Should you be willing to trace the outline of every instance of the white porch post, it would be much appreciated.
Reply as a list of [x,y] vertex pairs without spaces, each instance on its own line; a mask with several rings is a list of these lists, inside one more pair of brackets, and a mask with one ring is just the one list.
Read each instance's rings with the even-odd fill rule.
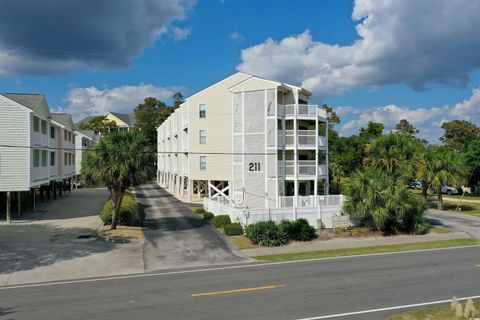
[[318,112],[318,108],[316,114],[315,135],[315,141],[316,145],[315,152],[315,171],[314,192],[314,206],[318,206],[318,188],[319,172],[318,168],[319,164],[319,129]]
[[293,206],[296,207],[298,206],[298,193],[299,189],[298,172],[298,145],[297,147],[298,139],[298,130],[297,125],[298,127],[297,119],[298,111],[298,101],[297,99],[297,103],[294,104],[294,140],[293,138],[294,152],[294,195],[293,202],[294,200]]
[[326,144],[326,169],[325,188],[325,195],[328,195],[329,193],[329,163],[328,152],[329,148],[328,141],[328,125],[329,127],[328,120],[328,114],[327,117],[325,124],[326,128],[325,136]]

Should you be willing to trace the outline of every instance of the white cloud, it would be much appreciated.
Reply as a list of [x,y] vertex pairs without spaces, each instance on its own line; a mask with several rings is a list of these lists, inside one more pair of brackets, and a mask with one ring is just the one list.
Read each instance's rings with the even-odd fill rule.
[[230,32],[229,38],[230,40],[237,41],[241,41],[245,40],[245,36],[243,35],[239,32],[232,32],[231,34]]
[[187,39],[188,37],[191,33],[191,28],[186,28],[172,27],[172,36],[175,41],[179,41]]
[[87,116],[96,115],[102,115],[108,112],[117,112],[130,114],[133,113],[133,109],[147,97],[154,97],[163,101],[170,99],[176,91],[175,88],[156,87],[150,84],[141,84],[137,85],[128,85],[107,89],[99,89],[95,87],[81,88],[74,88],[69,91],[66,96],[65,101],[67,105],[62,108],[58,108],[55,112],[66,112],[72,114],[74,121],[78,121]]
[[390,0],[375,1],[369,0],[356,0],[351,18],[359,22],[356,27],[359,39],[350,45],[344,46],[327,44],[314,40],[309,30],[297,35],[292,35],[278,41],[269,38],[263,43],[244,49],[241,54],[242,63],[237,66],[237,70],[283,81],[300,83],[321,98],[329,95],[342,93],[352,88],[404,83],[417,90],[422,90],[427,83],[441,83],[457,86],[464,86],[469,80],[468,73],[480,67],[480,18],[480,1],[472,0],[437,0],[433,2],[429,0],[406,1]]
[[339,131],[342,136],[348,136],[354,134],[358,134],[359,127],[365,127],[369,121],[384,123],[386,132],[394,129],[395,125],[402,119],[406,119],[415,127],[420,130],[419,137],[423,138],[433,143],[437,143],[439,138],[443,133],[441,126],[443,122],[457,119],[470,121],[480,126],[480,88],[477,88],[472,91],[472,97],[454,105],[447,105],[439,107],[426,107],[414,108],[394,105],[394,104],[360,110],[352,107],[339,107],[334,109],[338,114],[345,117],[349,116],[351,120],[347,121],[339,126]]

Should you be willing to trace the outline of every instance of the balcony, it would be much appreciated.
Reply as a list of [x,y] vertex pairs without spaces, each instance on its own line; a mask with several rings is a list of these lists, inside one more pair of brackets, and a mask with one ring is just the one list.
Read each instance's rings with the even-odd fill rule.
[[33,145],[38,146],[43,146],[48,147],[49,139],[49,138],[46,133],[44,134],[40,132],[35,132],[34,130],[33,135]]
[[[317,168],[318,170],[318,176],[322,177],[327,175],[327,165],[317,165],[315,160],[299,160],[297,166],[297,174],[299,179],[315,179],[316,173]],[[285,168],[285,178],[289,179],[293,179],[295,176],[295,167],[294,160],[286,160],[284,170]],[[280,161],[278,166],[279,170],[279,176],[283,176],[283,168],[282,161]]]
[[296,201],[294,196],[279,196],[279,207],[283,208],[300,207],[305,207],[328,206],[342,206],[345,201],[345,197],[342,195],[311,195],[307,196],[297,196]]
[[182,127],[184,130],[188,128],[189,124],[189,118],[188,111],[184,111],[183,113],[182,111]]
[[[284,147],[287,148],[294,148],[295,146],[294,144],[296,140],[296,145],[298,149],[316,149],[316,134],[315,130],[298,130],[296,139],[295,139],[294,130],[286,130],[284,136],[283,132],[279,132],[278,139],[280,149]],[[323,136],[318,136],[318,147],[322,148],[326,147],[326,138]]]
[[326,119],[327,115],[324,109],[317,105],[293,104],[289,104],[287,105],[278,105],[278,116],[283,117],[289,117],[312,118],[320,117]]

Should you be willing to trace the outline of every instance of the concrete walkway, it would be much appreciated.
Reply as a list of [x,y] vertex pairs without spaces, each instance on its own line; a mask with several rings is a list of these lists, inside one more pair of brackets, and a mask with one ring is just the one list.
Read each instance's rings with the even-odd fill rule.
[[265,255],[288,253],[294,253],[314,251],[338,249],[357,248],[373,246],[391,245],[415,243],[419,243],[432,241],[447,240],[471,238],[469,235],[463,232],[454,232],[450,233],[440,234],[433,233],[425,235],[412,236],[406,235],[386,237],[371,237],[350,239],[348,238],[340,238],[328,240],[316,240],[309,242],[295,242],[286,246],[276,247],[266,247],[242,250],[243,253],[251,257]]
[[236,250],[231,243],[196,214],[192,213],[186,205],[155,184],[149,184],[138,187],[135,191],[140,207],[140,211],[144,218],[144,262],[145,272],[160,269],[224,264],[250,261],[237,250]]
[[106,189],[78,189],[60,198],[42,203],[38,206],[36,212],[25,216],[20,220],[14,220],[12,224],[0,223],[0,286],[28,283],[125,274],[143,272],[142,251],[142,244],[138,242],[115,244],[96,239],[97,230],[101,224],[98,214],[108,198],[108,193]]

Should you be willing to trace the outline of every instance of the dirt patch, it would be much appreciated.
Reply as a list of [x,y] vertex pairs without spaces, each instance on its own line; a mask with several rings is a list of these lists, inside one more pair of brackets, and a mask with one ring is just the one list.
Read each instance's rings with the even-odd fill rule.
[[376,237],[384,237],[385,235],[381,232],[377,231],[373,231],[368,228],[362,227],[353,227],[349,228],[339,228],[335,230],[331,229],[316,230],[320,240],[326,240],[338,238],[353,238]]
[[134,240],[139,241],[144,241],[144,236],[141,227],[119,226],[117,226],[117,229],[112,230],[111,231],[110,226],[104,226],[101,230],[99,234],[100,234],[100,236],[107,238],[105,237],[120,239]]

